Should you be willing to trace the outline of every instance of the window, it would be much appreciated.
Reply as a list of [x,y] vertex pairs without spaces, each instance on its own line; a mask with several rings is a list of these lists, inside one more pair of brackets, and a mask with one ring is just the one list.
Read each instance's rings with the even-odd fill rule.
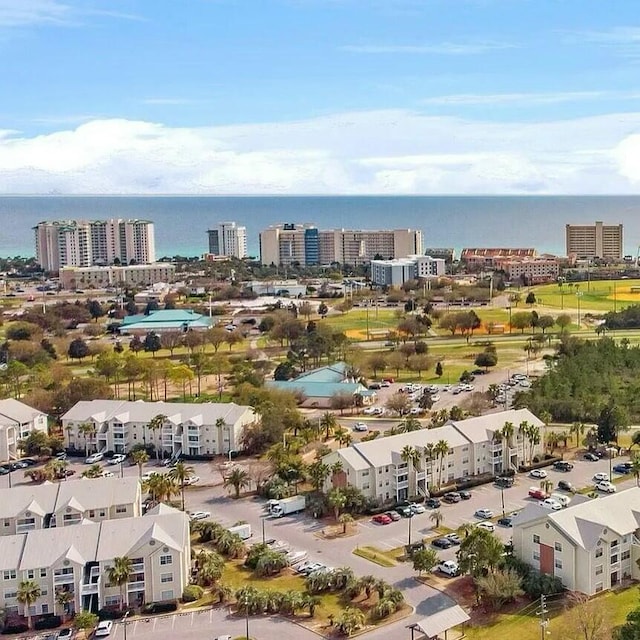
[[9,527],[10,525],[11,524],[9,520],[4,520],[4,527]]
[[603,551],[602,547],[600,547],[596,549],[595,557],[598,558],[602,557],[603,553]]
[[363,484],[362,487],[363,490],[368,490],[370,489],[370,485],[367,483],[368,484]]
[[3,579],[6,580],[15,580],[16,578],[16,570],[9,570],[3,572]]
[[362,477],[369,476],[369,470],[366,470],[362,471]]
[[601,582],[595,584],[595,592],[597,593],[603,591],[603,583]]
[[93,510],[89,510],[89,516],[90,518],[94,518],[95,516],[95,511]]
[[48,614],[49,612],[49,606],[47,603],[43,603],[41,609],[41,613],[44,614]]
[[35,578],[35,571],[32,569],[27,571],[27,579],[32,580]]
[[106,516],[106,512],[104,510],[100,510],[102,511],[99,511],[99,515],[100,517],[104,517]]
[[120,596],[112,595],[110,596],[106,596],[105,599],[105,606],[109,607],[118,606],[120,603]]
[[554,549],[555,547],[555,551],[562,552],[562,544],[559,542],[555,542]]
[[554,562],[554,564],[555,568],[560,569],[562,569],[562,560],[557,558],[556,558]]
[[173,582],[173,574],[171,573],[164,573],[162,574],[161,575],[161,583],[166,583]]
[[533,543],[538,544],[540,543],[540,536],[536,534],[534,534],[533,537]]
[[463,447],[462,450],[463,452],[467,452],[469,449],[469,447],[467,446]]
[[624,561],[629,559],[630,557],[630,550],[625,550],[627,551],[623,551],[621,555],[621,560]]
[[603,571],[603,565],[597,565],[595,569],[595,576],[602,575]]
[[161,600],[172,600],[174,597],[174,591],[172,590],[168,590],[166,591],[162,591],[161,594]]
[[41,587],[41,596],[47,596],[48,594],[48,589],[45,587]]
[[616,564],[618,561],[618,554],[613,554],[615,555],[611,555],[611,559],[610,560],[611,564]]
[[537,549],[533,551],[533,560],[535,561],[539,561],[540,559],[540,553]]
[[161,556],[160,557],[160,565],[171,565],[172,563],[172,556],[170,555],[163,555]]
[[124,513],[128,512],[127,511],[127,509],[126,505],[117,505],[115,510],[117,514]]
[[47,570],[46,568],[42,568],[39,570],[39,574],[41,578],[45,578],[47,575]]
[[17,591],[12,589],[10,589],[4,591],[4,598],[7,599],[13,599],[17,598]]
[[462,463],[464,465],[469,463],[469,458],[463,458]]
[[610,545],[611,549],[617,548],[619,543],[618,539],[611,541]]

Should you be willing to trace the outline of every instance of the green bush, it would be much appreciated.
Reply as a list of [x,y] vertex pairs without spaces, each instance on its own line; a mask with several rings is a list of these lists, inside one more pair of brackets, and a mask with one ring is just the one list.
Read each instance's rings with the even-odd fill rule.
[[183,592],[182,597],[183,602],[187,603],[196,601],[203,597],[204,592],[203,588],[198,585],[192,584],[186,586]]

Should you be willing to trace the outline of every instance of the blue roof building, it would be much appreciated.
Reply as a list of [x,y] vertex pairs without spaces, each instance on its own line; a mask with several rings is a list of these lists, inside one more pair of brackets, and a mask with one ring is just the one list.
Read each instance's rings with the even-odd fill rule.
[[201,314],[196,313],[191,310],[159,310],[151,313],[147,316],[141,314],[125,317],[122,322],[120,329],[121,333],[134,334],[146,334],[150,332],[161,333],[164,331],[187,331],[191,330],[202,331],[211,327],[212,323],[211,319]]

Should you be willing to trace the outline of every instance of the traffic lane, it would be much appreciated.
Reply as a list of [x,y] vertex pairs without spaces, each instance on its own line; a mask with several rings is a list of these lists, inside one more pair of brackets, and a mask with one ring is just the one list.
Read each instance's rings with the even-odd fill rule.
[[[242,616],[232,616],[225,607],[166,616],[136,619],[127,623],[126,633],[128,638],[162,640],[178,637],[197,640],[203,637],[215,638],[221,635],[244,636],[246,629],[246,619]],[[317,635],[301,626],[279,617],[271,616],[250,616],[249,621],[249,635],[266,640],[317,640]],[[115,623],[110,637],[124,639],[123,623]]]

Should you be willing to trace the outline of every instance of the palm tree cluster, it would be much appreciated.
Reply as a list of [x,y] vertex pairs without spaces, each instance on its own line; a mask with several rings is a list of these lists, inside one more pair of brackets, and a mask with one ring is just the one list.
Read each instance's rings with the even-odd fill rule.
[[219,580],[222,575],[224,567],[224,559],[218,553],[209,551],[203,549],[196,554],[193,564],[193,572],[195,576],[196,584],[202,587],[211,587]]
[[243,557],[246,553],[246,546],[238,534],[232,533],[227,529],[217,522],[205,521],[201,521],[194,524],[193,531],[199,533],[199,542],[210,542],[220,554],[229,558],[238,558]]
[[237,610],[242,613],[248,612],[251,616],[265,613],[272,614],[279,613],[285,615],[296,615],[306,609],[311,617],[315,615],[315,610],[320,603],[318,598],[306,593],[292,590],[282,592],[273,590],[260,590],[251,586],[243,586],[234,593]]
[[153,473],[149,478],[143,482],[143,490],[148,492],[152,502],[156,504],[166,501],[170,501],[172,496],[176,495],[180,492],[180,488],[169,474]]

